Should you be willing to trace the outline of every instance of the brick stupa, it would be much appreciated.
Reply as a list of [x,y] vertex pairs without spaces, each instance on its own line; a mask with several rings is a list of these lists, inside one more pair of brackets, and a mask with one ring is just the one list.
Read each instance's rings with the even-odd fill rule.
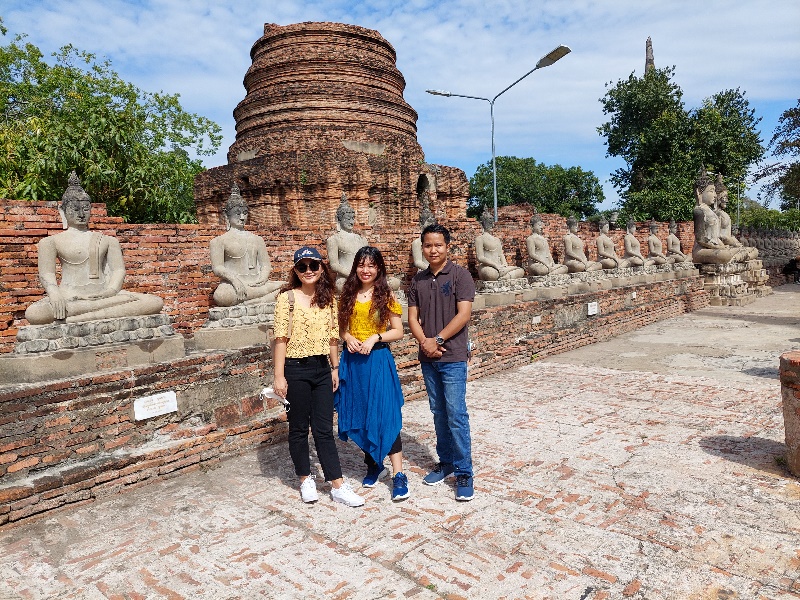
[[335,212],[344,191],[357,214],[357,226],[391,227],[417,222],[425,192],[436,216],[442,221],[464,219],[469,185],[461,169],[425,164],[424,154],[416,138],[417,112],[402,98],[406,80],[396,66],[396,50],[376,31],[347,24],[310,22],[284,26],[265,24],[264,34],[251,48],[252,65],[243,79],[247,94],[234,111],[237,135],[228,153],[228,164],[199,174],[195,181],[195,199],[200,223],[221,223],[220,209],[235,182],[250,206],[250,222],[257,227],[301,228],[335,225]]

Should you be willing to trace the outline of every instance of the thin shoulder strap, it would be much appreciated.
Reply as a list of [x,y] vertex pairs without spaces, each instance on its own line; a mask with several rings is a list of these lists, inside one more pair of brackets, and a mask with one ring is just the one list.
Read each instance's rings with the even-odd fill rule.
[[287,292],[287,298],[289,305],[289,312],[287,333],[287,337],[291,339],[292,327],[292,323],[294,304],[295,301],[293,289]]

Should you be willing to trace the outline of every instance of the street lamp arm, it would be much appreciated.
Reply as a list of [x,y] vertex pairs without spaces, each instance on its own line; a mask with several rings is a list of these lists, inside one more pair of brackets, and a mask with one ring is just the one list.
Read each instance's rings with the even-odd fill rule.
[[515,85],[524,79],[528,76],[535,71],[540,68],[538,65],[515,81],[500,92],[491,100],[492,105],[496,99]]
[[492,101],[487,98],[459,94],[451,93],[450,96],[455,97],[467,98],[472,99],[476,99],[486,101],[491,103]]

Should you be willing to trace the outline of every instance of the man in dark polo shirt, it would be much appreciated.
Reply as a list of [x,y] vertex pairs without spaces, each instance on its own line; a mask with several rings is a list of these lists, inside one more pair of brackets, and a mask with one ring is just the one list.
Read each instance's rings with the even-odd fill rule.
[[420,345],[419,358],[433,416],[437,439],[436,448],[439,463],[422,481],[429,485],[441,484],[448,475],[456,476],[456,499],[462,501],[472,500],[474,494],[469,417],[466,404],[466,392],[468,349],[467,325],[470,319],[475,292],[474,281],[467,270],[453,263],[448,256],[450,233],[445,227],[435,224],[425,228],[421,234],[422,252],[429,265],[413,278],[408,294],[408,319],[410,330]]

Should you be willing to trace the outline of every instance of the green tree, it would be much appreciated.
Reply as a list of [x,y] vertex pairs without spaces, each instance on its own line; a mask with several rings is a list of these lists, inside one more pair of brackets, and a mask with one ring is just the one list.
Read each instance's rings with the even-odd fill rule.
[[600,101],[610,120],[598,127],[598,133],[606,139],[607,155],[624,158],[626,166],[615,171],[610,178],[620,195],[622,218],[670,220],[670,218],[691,220],[694,201],[692,184],[699,168],[703,166],[712,171],[723,173],[728,181],[734,181],[744,176],[748,168],[763,156],[764,150],[755,128],[759,121],[740,89],[723,91],[705,100],[700,108],[688,111],[684,107],[681,88],[673,82],[675,67],[650,69],[641,78],[632,73],[626,80],[606,84],[607,92]]
[[779,118],[778,124],[769,143],[769,147],[776,158],[795,158],[786,162],[773,163],[765,166],[756,176],[757,180],[766,179],[762,194],[768,198],[778,195],[780,199],[780,210],[800,209],[800,98],[797,105],[784,111]]
[[[590,171],[585,171],[578,167],[565,168],[559,165],[548,166],[543,163],[537,163],[534,158],[523,158],[503,156],[496,157],[498,206],[505,206],[515,204],[533,204],[539,212],[561,214],[565,216],[574,215],[581,218],[597,213],[596,205],[604,200],[603,190],[596,176]],[[476,217],[485,206],[493,207],[492,164],[489,160],[486,164],[479,166],[470,181],[470,197],[468,214]]]
[[198,155],[214,154],[221,142],[220,127],[206,118],[186,112],[180,105],[178,95],[145,92],[120,78],[107,60],[98,61],[94,55],[80,51],[70,45],[53,54],[53,64],[48,64],[39,48],[18,36],[10,44],[0,47],[0,197],[35,200],[59,199],[66,186],[69,172],[74,169],[93,200],[106,203],[110,214],[121,216],[130,222],[191,222],[195,220],[193,193],[194,175],[203,170],[202,161],[190,158],[187,148]]

